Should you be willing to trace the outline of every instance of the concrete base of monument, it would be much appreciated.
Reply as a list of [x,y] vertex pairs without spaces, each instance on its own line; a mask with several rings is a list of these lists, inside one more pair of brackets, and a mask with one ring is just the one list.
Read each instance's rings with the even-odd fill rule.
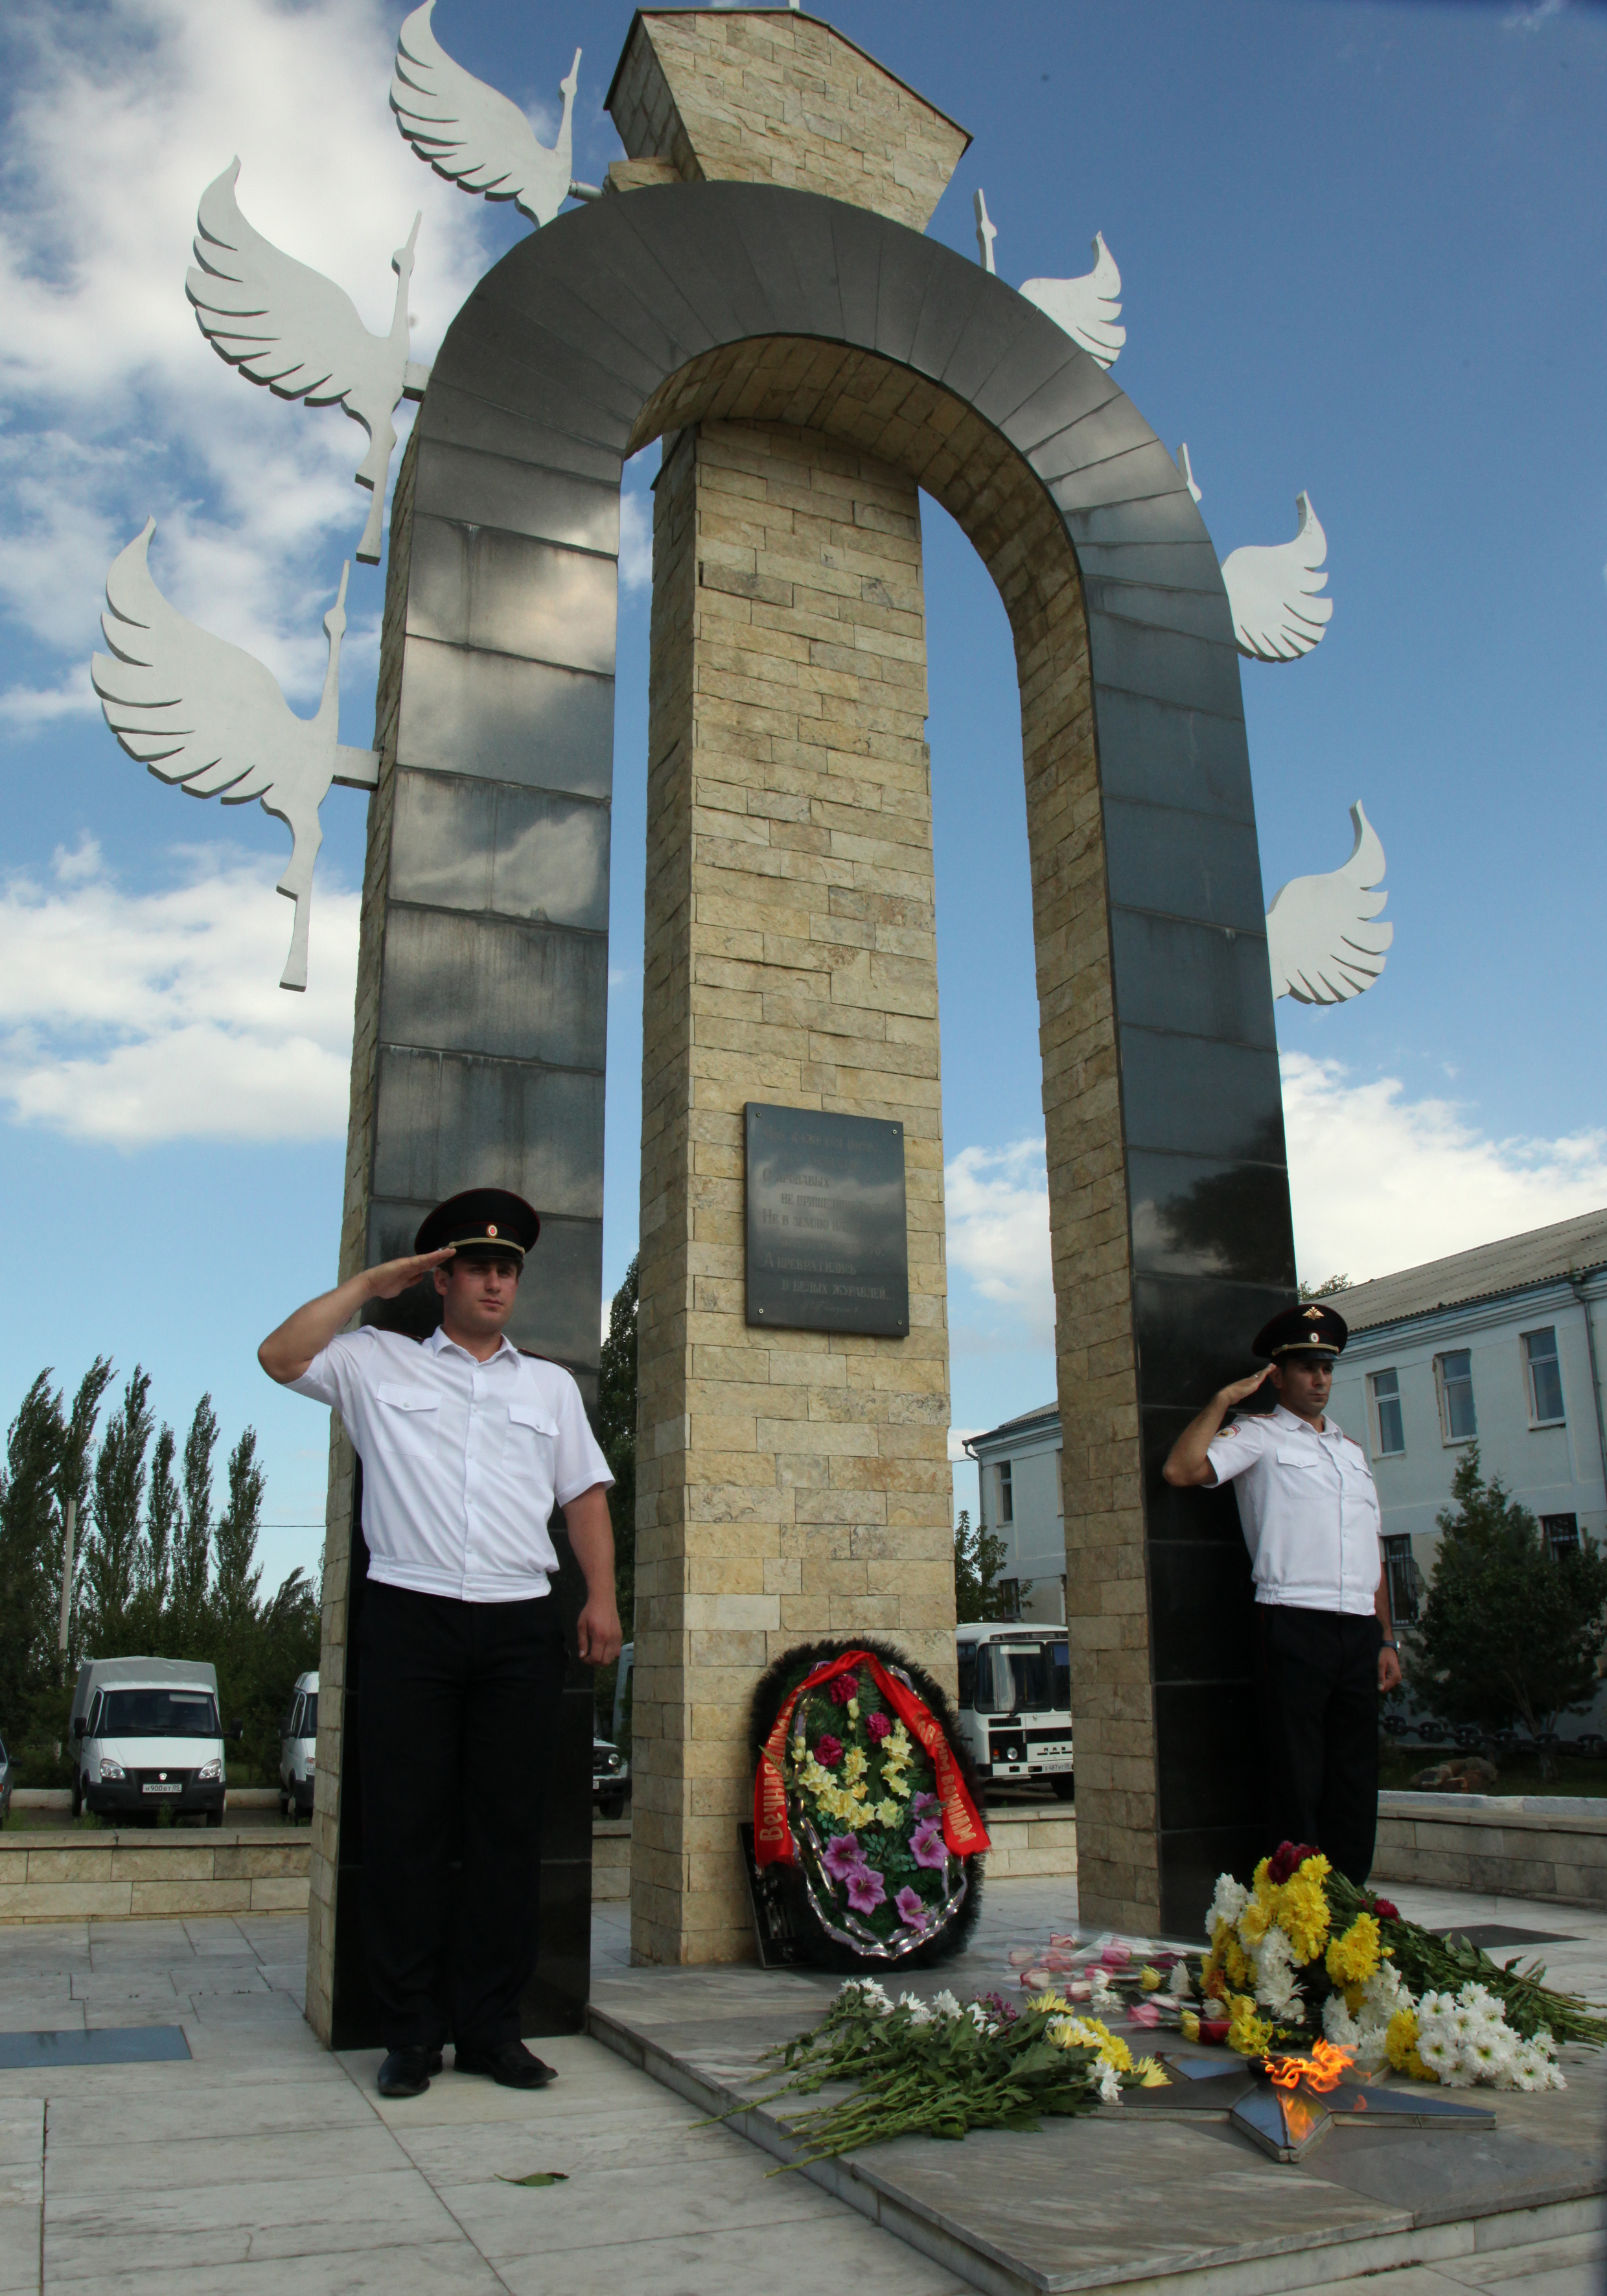
[[[1229,2111],[1185,2111],[1152,2091],[1147,2108],[1113,2107],[1081,2120],[1046,2122],[1039,2134],[975,2132],[960,2145],[906,2138],[800,2172],[969,2284],[996,2296],[1114,2287],[1200,2296],[1266,2296],[1266,2292],[1321,2287],[1411,2265],[1466,2263],[1454,2276],[1484,2277],[1476,2259],[1521,2243],[1595,2232],[1607,2223],[1607,2167],[1600,2157],[1607,2066],[1587,2052],[1566,2052],[1567,2092],[1532,2096],[1480,2090],[1463,2100],[1491,2109],[1493,2129],[1338,2127],[1301,2161],[1272,2160],[1230,2124]],[[833,2095],[750,2106],[776,2085],[763,2052],[817,2021],[838,1980],[802,1971],[628,1969],[616,1964],[597,1969],[589,2025],[595,2038],[709,2113],[738,2112],[729,2125],[782,2162],[794,2156],[788,2120]],[[963,1959],[909,1981],[923,1997],[949,1984],[961,1997],[1008,1984],[1007,1949],[1069,1926],[1075,1915],[1062,1884],[1020,1882],[996,1889],[974,1944]],[[1607,1934],[1593,1956],[1607,1962]],[[1157,2035],[1131,2037],[1152,2050]]]

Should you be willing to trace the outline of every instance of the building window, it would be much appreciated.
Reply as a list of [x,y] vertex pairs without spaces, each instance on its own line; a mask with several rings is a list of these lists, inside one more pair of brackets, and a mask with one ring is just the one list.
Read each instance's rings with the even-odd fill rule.
[[1375,1424],[1375,1456],[1400,1456],[1405,1453],[1404,1430],[1398,1370],[1390,1368],[1375,1373],[1371,1378]]
[[1578,1552],[1579,1538],[1577,1515],[1573,1513],[1542,1516],[1541,1526],[1551,1558],[1554,1561],[1567,1554]]
[[1397,1628],[1417,1620],[1419,1607],[1421,1575],[1413,1557],[1409,1535],[1387,1535],[1382,1542],[1391,1617]]
[[1444,1441],[1454,1444],[1476,1438],[1477,1429],[1471,1371],[1471,1353],[1464,1350],[1445,1354],[1436,1358],[1436,1371],[1439,1392]]
[[1564,1422],[1563,1398],[1554,1327],[1522,1334],[1526,1357],[1531,1423],[1536,1426],[1556,1425]]
[[999,1524],[1011,1524],[1013,1520],[1012,1462],[1004,1461],[998,1466]]

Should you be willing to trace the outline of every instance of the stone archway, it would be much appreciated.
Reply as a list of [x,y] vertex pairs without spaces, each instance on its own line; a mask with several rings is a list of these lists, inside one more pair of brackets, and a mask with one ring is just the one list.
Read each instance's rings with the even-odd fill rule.
[[[1050,1183],[1084,1911],[1133,1928],[1195,1923],[1215,1873],[1251,1846],[1242,1754],[1249,1718],[1245,1570],[1231,1503],[1181,1514],[1157,1472],[1177,1425],[1239,1357],[1234,1341],[1292,1288],[1292,1254],[1259,876],[1235,650],[1215,550],[1168,453],[1111,378],[1004,283],[904,226],[816,195],[743,183],[655,186],[570,214],[513,250],[474,291],[442,346],[397,494],[381,692],[381,767],[365,895],[343,1267],[389,1247],[443,1169],[525,1182],[560,1235],[530,1341],[586,1371],[597,1328],[604,964],[594,918],[610,770],[617,496],[623,458],[653,435],[726,419],[852,442],[948,507],[989,565],[1012,621],[1021,681]],[[542,911],[521,885],[498,906],[496,872],[505,845],[545,838],[591,857]],[[657,1846],[657,1888],[688,1892],[692,1836],[668,1829]],[[333,1836],[316,1842],[315,1898],[333,1907]],[[676,1789],[690,1822],[695,1780],[684,1765]]]

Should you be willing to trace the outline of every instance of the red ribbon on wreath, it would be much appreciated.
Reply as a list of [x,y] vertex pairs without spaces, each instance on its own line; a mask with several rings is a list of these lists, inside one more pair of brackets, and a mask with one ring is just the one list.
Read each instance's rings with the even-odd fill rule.
[[762,1749],[754,1783],[755,1860],[759,1866],[794,1860],[794,1847],[787,1814],[783,1766],[787,1730],[799,1699],[839,1676],[866,1665],[880,1693],[923,1749],[934,1767],[946,1845],[953,1854],[963,1858],[988,1850],[992,1845],[940,1724],[925,1703],[872,1652],[854,1649],[819,1664],[787,1698]]

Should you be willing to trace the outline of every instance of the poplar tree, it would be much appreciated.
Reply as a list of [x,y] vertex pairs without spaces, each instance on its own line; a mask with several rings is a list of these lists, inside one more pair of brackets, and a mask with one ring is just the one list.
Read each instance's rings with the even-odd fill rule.
[[146,1457],[153,1423],[148,1402],[150,1378],[138,1365],[127,1382],[120,1406],[108,1423],[94,1463],[92,1488],[92,1529],[83,1551],[88,1636],[102,1653],[111,1652],[131,1631],[139,1578],[142,1516],[148,1474]]

